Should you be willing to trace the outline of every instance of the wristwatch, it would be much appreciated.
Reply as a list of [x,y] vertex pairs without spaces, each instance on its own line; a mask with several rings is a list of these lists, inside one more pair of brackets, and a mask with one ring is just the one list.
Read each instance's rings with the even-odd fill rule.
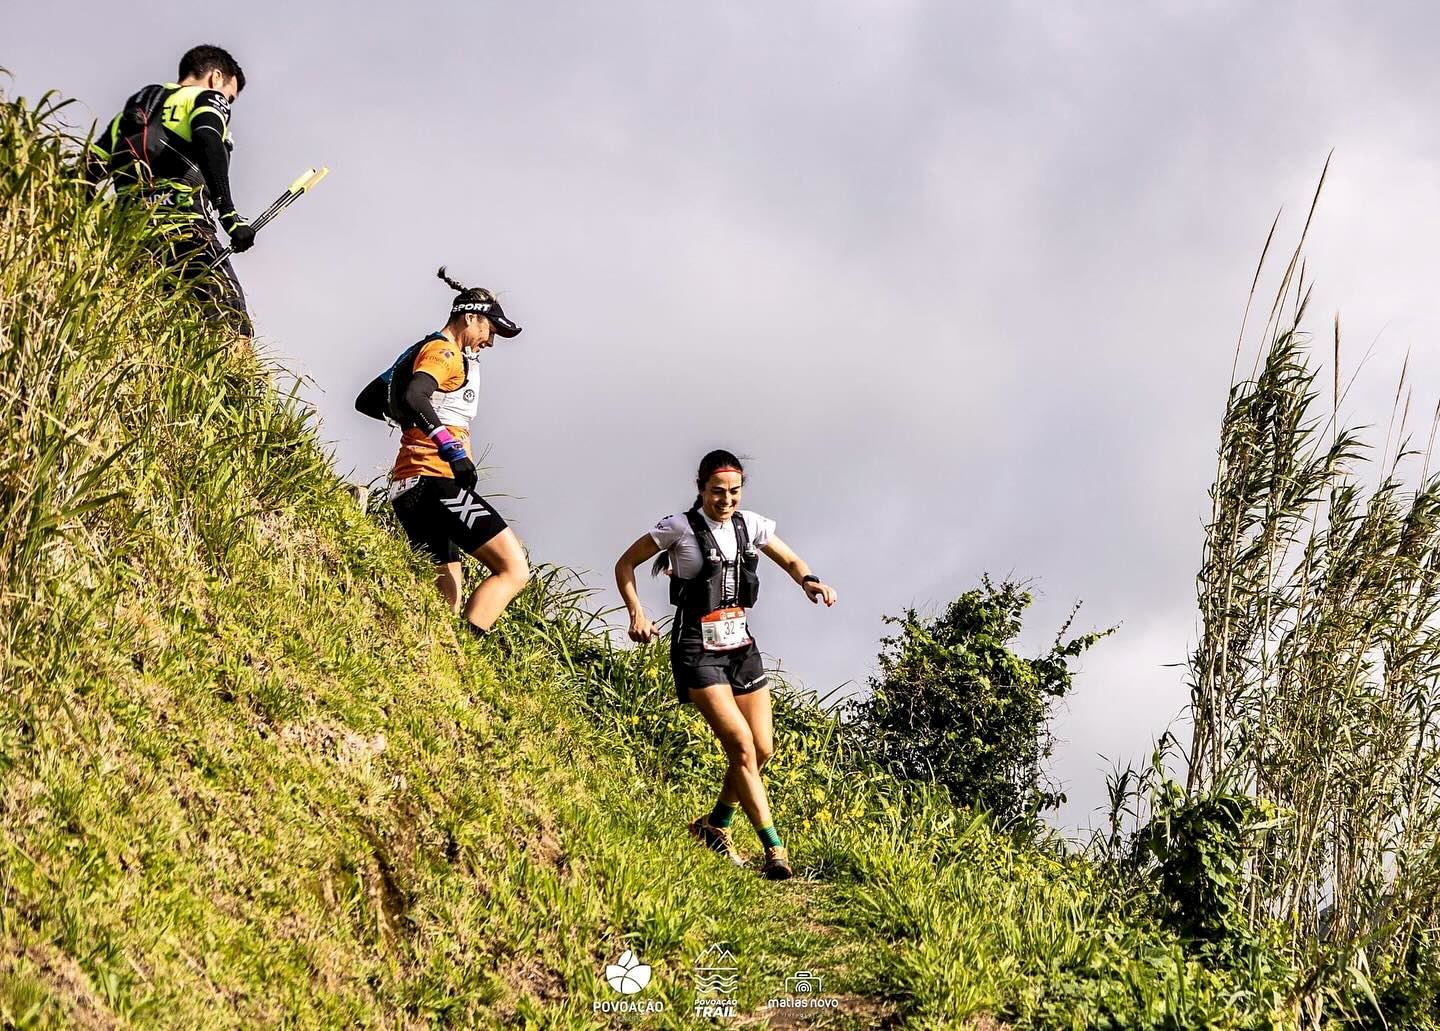
[[805,583],[811,583],[822,584],[822,579],[812,573],[811,573],[804,576],[801,581],[802,585]]

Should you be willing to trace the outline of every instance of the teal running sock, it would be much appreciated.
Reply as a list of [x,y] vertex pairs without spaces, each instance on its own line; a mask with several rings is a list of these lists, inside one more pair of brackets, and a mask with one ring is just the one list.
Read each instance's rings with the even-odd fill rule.
[[782,841],[773,823],[771,823],[756,831],[762,845],[766,847],[778,847],[782,846]]
[[737,810],[737,805],[718,801],[708,817],[709,825],[719,829],[725,829],[731,826]]

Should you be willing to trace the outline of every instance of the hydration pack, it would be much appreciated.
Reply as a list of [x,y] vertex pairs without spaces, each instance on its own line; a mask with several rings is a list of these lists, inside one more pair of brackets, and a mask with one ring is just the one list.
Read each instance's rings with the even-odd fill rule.
[[[412,378],[411,370],[421,348],[432,341],[444,338],[441,334],[433,333],[404,350],[387,369],[369,383],[356,398],[356,410],[378,421],[391,421],[404,428],[409,420],[402,400]],[[437,415],[446,425],[468,425],[475,413],[477,384],[475,359],[466,356],[464,360],[466,371],[466,382],[455,391],[437,391],[432,400]]]
[[153,167],[165,150],[167,130],[163,123],[162,108],[171,91],[161,84],[151,84],[130,97],[112,127],[108,165],[109,172],[119,180],[139,182],[151,179]]
[[[702,568],[696,576],[688,579],[671,576],[670,599],[687,622],[725,607],[751,608],[758,598],[759,582],[758,572],[759,550],[750,544],[748,527],[738,511],[731,520],[736,539],[736,560],[732,563],[725,560],[714,535],[701,512],[691,510],[685,514],[697,539],[702,558]],[[733,592],[726,589],[727,571],[733,571]]]

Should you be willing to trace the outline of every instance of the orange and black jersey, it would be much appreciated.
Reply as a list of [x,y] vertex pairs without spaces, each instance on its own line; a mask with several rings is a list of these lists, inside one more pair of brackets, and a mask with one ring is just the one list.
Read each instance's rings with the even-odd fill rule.
[[478,362],[442,334],[433,333],[406,350],[387,371],[370,383],[356,399],[356,409],[374,418],[393,418],[402,428],[402,440],[391,478],[397,480],[418,475],[448,477],[453,475],[448,462],[441,458],[431,434],[442,426],[448,428],[470,455],[469,426],[478,408]]

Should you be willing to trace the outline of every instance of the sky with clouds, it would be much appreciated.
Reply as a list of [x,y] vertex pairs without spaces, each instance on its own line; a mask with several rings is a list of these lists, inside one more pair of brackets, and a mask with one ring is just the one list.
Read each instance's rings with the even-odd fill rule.
[[1382,427],[1406,353],[1421,409],[1440,391],[1433,240],[1440,237],[1439,69],[1430,51],[1440,14],[1424,5],[947,3],[275,3],[116,6],[62,1],[12,10],[0,59],[19,95],[56,89],[78,100],[72,119],[108,118],[136,87],[172,77],[179,53],[198,41],[231,48],[250,80],[234,112],[233,186],[242,212],[257,212],[304,167],[328,163],[333,173],[237,259],[265,349],[304,377],[341,471],[362,481],[384,474],[396,439],[352,410],[354,393],[408,344],[443,323],[449,298],[434,269],[495,289],[525,333],[487,353],[476,439],[489,445],[487,490],[539,560],[586,569],[604,604],[618,604],[609,571],[618,553],[658,518],[688,505],[699,455],[721,445],[750,458],[747,499],[842,595],[835,610],[815,610],[772,569],[754,623],[759,641],[794,679],[822,693],[864,686],[889,612],[935,609],[989,573],[1034,581],[1026,648],[1038,651],[1079,599],[1079,628],[1121,626],[1089,655],[1054,729],[1061,739],[1053,769],[1072,797],[1060,821],[1083,827],[1103,800],[1108,761],[1140,757],[1187,702],[1182,663],[1195,636],[1194,587],[1218,424],[1253,266],[1277,210],[1280,241],[1293,242],[1328,152],[1335,151],[1308,252],[1321,356],[1336,311],[1342,319],[1346,376],[1369,354],[1342,416]]

